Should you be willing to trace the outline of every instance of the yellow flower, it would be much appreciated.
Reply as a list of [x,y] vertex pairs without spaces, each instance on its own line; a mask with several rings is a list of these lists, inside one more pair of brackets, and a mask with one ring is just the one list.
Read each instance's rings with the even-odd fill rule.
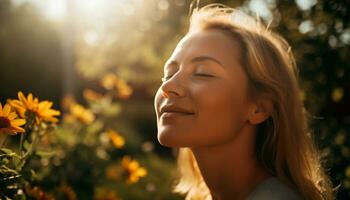
[[56,117],[60,115],[60,112],[57,110],[51,109],[53,103],[49,101],[39,101],[38,98],[34,98],[32,94],[30,93],[26,98],[22,92],[18,92],[18,100],[9,100],[10,105],[14,108],[15,108],[18,114],[24,119],[27,111],[34,113],[36,123],[38,124],[42,121],[50,122],[55,123],[59,121]]
[[129,156],[124,156],[122,159],[122,167],[127,174],[128,178],[127,179],[127,183],[135,183],[142,177],[146,176],[147,174],[147,172],[145,168],[139,166],[139,164],[136,160],[132,160]]
[[113,89],[114,85],[115,85],[115,81],[117,78],[115,74],[111,73],[110,73],[106,75],[102,78],[101,83],[104,88],[109,89],[107,90]]
[[65,120],[69,122],[73,122],[76,120],[77,120],[85,124],[89,124],[93,122],[95,118],[94,114],[89,110],[83,107],[82,105],[78,104],[71,104],[70,107],[70,114],[69,114],[65,116]]
[[94,91],[94,90],[89,89],[85,89],[83,92],[83,95],[85,99],[91,101],[95,101],[100,99],[104,96],[103,95],[99,93]]
[[117,148],[118,148],[118,149],[123,147],[125,143],[125,141],[123,137],[115,131],[113,130],[108,130],[107,132],[108,136],[110,139],[113,145]]
[[116,84],[117,94],[118,97],[124,99],[128,98],[132,93],[133,91],[132,89],[124,80],[118,79]]
[[133,91],[131,87],[123,80],[118,78],[115,74],[109,73],[101,80],[101,83],[103,87],[109,90],[114,89],[116,89],[117,95],[117,97],[124,99],[128,98],[132,93]]
[[23,125],[27,122],[23,119],[21,119],[17,118],[17,114],[15,112],[11,112],[11,108],[9,104],[5,104],[3,108],[1,102],[0,104],[0,133],[6,133],[12,135],[17,133],[21,133],[26,131],[23,128],[19,127]]

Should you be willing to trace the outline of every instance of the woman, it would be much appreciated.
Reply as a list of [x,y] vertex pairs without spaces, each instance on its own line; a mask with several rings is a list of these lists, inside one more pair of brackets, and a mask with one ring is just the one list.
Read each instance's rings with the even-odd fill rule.
[[186,199],[210,199],[221,200],[244,199],[333,199],[330,182],[320,164],[319,156],[310,136],[303,111],[303,104],[299,96],[299,89],[294,58],[286,41],[263,26],[260,22],[232,9],[215,5],[210,5],[196,10],[192,13],[189,31],[179,43],[165,65],[163,82],[155,96],[155,106],[157,118],[158,140],[162,145],[170,147],[179,147],[178,163],[181,177],[174,191],[186,193]]

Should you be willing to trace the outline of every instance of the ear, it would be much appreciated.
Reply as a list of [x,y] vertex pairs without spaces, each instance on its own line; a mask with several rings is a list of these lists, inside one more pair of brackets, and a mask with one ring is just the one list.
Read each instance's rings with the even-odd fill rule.
[[273,110],[273,103],[271,99],[267,98],[261,98],[259,99],[258,99],[251,110],[248,120],[250,124],[256,125],[261,123],[263,122],[270,117]]

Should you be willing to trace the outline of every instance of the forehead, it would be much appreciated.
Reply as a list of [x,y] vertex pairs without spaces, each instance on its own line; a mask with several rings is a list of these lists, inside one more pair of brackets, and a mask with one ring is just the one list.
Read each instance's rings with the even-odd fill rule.
[[206,30],[187,34],[178,44],[174,51],[169,60],[183,60],[190,59],[196,56],[210,56],[215,58],[221,61],[225,65],[230,65],[239,63],[240,47],[237,41],[232,37],[222,31],[218,30]]

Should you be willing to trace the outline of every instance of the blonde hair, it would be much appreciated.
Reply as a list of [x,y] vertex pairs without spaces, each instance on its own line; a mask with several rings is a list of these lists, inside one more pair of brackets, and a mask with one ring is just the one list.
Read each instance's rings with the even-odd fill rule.
[[[239,11],[220,4],[212,4],[194,10],[191,17],[189,32],[205,30],[220,30],[239,42],[241,50],[241,63],[248,77],[249,93],[252,98],[266,97],[273,101],[273,111],[269,119],[260,124],[257,129],[255,150],[257,159],[265,169],[277,177],[285,184],[299,192],[303,198],[316,200],[327,199],[333,199],[331,182],[321,166],[319,154],[314,144],[309,131],[298,84],[298,74],[294,58],[289,45],[283,38],[272,32],[259,21]],[[194,156],[189,148],[180,148],[178,156],[179,180],[173,191],[186,194],[186,199],[211,200],[210,192],[205,183],[196,162]]]

